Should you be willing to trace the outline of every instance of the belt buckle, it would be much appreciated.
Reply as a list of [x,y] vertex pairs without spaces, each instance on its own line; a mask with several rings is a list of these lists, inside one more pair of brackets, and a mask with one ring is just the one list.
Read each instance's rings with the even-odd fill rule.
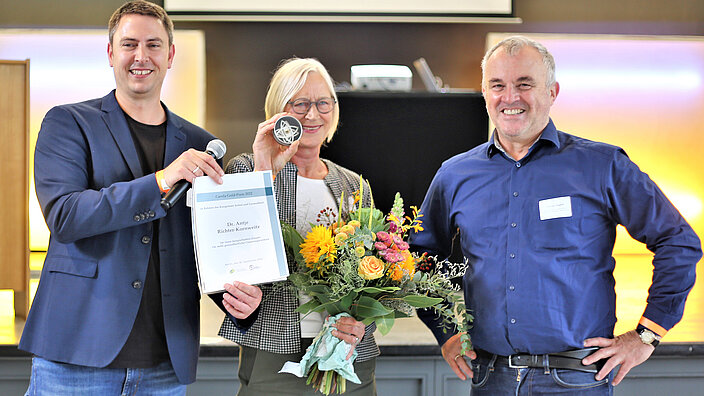
[[518,369],[528,368],[530,366],[526,365],[514,365],[512,361],[513,356],[516,356],[514,355],[509,355],[508,358],[508,366],[509,368]]

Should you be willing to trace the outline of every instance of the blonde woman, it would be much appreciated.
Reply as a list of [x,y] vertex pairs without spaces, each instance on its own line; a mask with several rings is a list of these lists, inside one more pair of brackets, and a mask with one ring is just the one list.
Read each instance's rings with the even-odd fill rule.
[[[266,98],[265,111],[267,120],[259,124],[251,154],[242,154],[230,160],[226,168],[227,173],[273,170],[280,221],[290,224],[304,236],[317,221],[317,214],[325,209],[339,215],[340,196],[352,197],[352,193],[359,189],[359,175],[319,156],[323,144],[331,140],[336,130],[339,117],[339,107],[331,78],[324,66],[317,60],[293,58],[283,62],[272,78]],[[303,318],[295,310],[306,296],[299,296],[290,284],[285,288],[275,288],[270,284],[257,287],[236,282],[227,286],[222,302],[228,314],[218,334],[241,345],[238,375],[241,384],[238,395],[298,395],[317,394],[305,383],[306,379],[278,372],[286,361],[299,361],[312,340],[322,329],[323,316],[309,315]],[[359,386],[348,382],[346,394],[351,395],[376,395],[375,374],[375,357],[380,354],[373,335],[374,325],[367,326],[349,317],[339,319],[334,335],[356,348],[358,356],[354,363],[355,371],[362,382]],[[303,129],[300,140],[287,147],[278,144],[272,135],[275,122],[283,115],[293,116],[301,122]],[[363,199],[368,205],[372,197],[367,193]],[[295,270],[295,264],[289,259],[290,272]],[[364,192],[370,192],[369,186],[364,186]]]

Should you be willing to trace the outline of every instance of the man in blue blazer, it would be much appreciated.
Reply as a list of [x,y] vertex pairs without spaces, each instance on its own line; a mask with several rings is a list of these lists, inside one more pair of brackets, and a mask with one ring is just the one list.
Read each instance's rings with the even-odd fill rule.
[[108,53],[116,81],[116,89],[103,98],[52,108],[45,117],[37,141],[35,155],[35,176],[36,190],[51,236],[40,282],[18,347],[34,354],[32,374],[28,394],[47,394],[54,395],[185,394],[186,384],[194,382],[199,348],[199,298],[189,212],[183,199],[167,212],[160,205],[160,198],[176,181],[207,175],[221,183],[222,170],[217,161],[203,151],[213,135],[172,113],[160,101],[161,86],[174,57],[173,23],[161,7],[145,1],[134,1],[121,6],[110,19]]

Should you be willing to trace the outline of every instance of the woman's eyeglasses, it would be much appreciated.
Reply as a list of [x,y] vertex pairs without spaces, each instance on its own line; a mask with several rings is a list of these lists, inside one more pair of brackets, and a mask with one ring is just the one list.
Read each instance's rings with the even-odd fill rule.
[[303,115],[308,113],[312,105],[315,104],[317,111],[321,114],[325,114],[331,112],[334,108],[334,104],[337,102],[332,98],[323,98],[316,101],[311,101],[307,99],[302,98],[294,101],[289,101],[288,104],[290,104],[294,113],[298,114]]

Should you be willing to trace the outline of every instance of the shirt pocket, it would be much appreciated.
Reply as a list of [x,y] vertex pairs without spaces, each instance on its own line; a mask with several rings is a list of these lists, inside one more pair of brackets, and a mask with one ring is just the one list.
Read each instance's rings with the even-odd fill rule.
[[537,250],[545,249],[550,250],[561,250],[573,248],[577,248],[576,243],[580,239],[576,237],[580,234],[580,225],[582,213],[582,202],[578,197],[570,196],[571,216],[567,217],[558,217],[541,220],[538,201],[536,201],[530,211],[530,217],[527,221],[528,227],[525,233],[530,242],[530,246]]

